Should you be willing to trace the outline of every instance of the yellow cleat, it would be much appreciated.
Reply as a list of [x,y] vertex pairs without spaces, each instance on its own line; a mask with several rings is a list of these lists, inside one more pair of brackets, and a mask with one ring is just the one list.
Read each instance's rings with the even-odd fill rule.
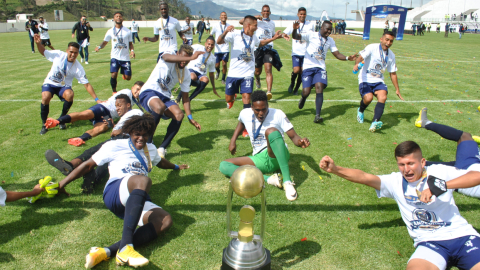
[[92,247],[89,252],[90,253],[86,255],[86,262],[85,266],[87,269],[91,269],[92,268],[96,265],[103,261],[105,261],[109,259],[104,248]]
[[480,136],[472,136],[473,140],[478,144],[480,145]]
[[[422,127],[422,123],[424,122],[424,120],[428,121],[428,119],[426,119],[427,114],[427,108],[425,107],[423,108],[422,108],[417,119],[415,121],[415,126],[419,128],[425,127],[423,125]],[[425,119],[422,119],[422,115],[425,118]]]
[[133,247],[129,245],[127,245],[123,251],[124,252],[118,252],[116,256],[116,261],[117,265],[123,265],[127,263],[128,263],[129,266],[135,267],[144,266],[148,264],[149,260],[144,257],[136,251],[135,251]]

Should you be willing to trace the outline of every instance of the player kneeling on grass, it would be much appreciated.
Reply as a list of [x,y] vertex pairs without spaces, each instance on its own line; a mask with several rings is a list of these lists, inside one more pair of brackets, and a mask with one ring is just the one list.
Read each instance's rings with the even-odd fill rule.
[[[412,141],[404,141],[395,148],[395,157],[400,172],[396,172],[386,175],[374,175],[358,170],[337,166],[329,156],[324,156],[320,162],[320,168],[352,182],[366,185],[375,189],[378,197],[386,197],[394,199],[399,207],[402,218],[407,227],[410,236],[414,241],[415,251],[408,261],[407,269],[445,269],[454,265],[462,269],[480,269],[480,235],[460,214],[454,200],[452,190],[446,191],[445,181],[449,181],[446,185],[450,186],[450,182],[476,181],[480,183],[480,172],[460,170],[450,166],[440,165],[427,166],[419,145]],[[422,200],[422,191],[429,188],[440,192],[435,192],[438,196],[432,201],[425,204]]]
[[147,142],[155,130],[155,123],[153,118],[149,115],[142,116],[133,116],[123,125],[123,132],[129,134],[130,138],[110,141],[104,144],[98,152],[71,172],[66,178],[59,182],[59,189],[62,189],[72,181],[78,178],[95,167],[108,163],[110,177],[104,190],[103,196],[105,204],[116,216],[124,220],[122,240],[106,248],[93,247],[86,257],[86,268],[90,268],[116,254],[116,262],[120,265],[127,264],[134,267],[146,265],[149,261],[133,249],[135,247],[147,243],[155,239],[158,235],[171,227],[172,221],[170,214],[152,202],[148,194],[153,181],[147,175],[155,165],[160,168],[179,169],[186,169],[187,165],[180,166],[173,164],[159,156],[154,145]]
[[238,124],[231,139],[229,149],[233,156],[236,152],[236,140],[244,129],[247,130],[253,149],[253,156],[233,158],[222,161],[219,169],[225,175],[230,177],[239,166],[246,165],[253,165],[260,169],[264,174],[268,173],[272,173],[280,169],[281,174],[275,174],[271,176],[264,175],[264,180],[269,184],[285,189],[287,199],[292,201],[298,197],[292,179],[291,181],[288,163],[290,156],[282,134],[286,133],[295,145],[302,148],[308,147],[311,144],[307,138],[301,138],[296,132],[284,112],[278,109],[268,108],[267,94],[260,90],[253,92],[251,96],[252,103],[252,107],[244,109],[240,112]]
[[100,104],[95,105],[88,109],[82,112],[68,114],[57,119],[48,118],[45,124],[45,128],[52,128],[58,125],[64,125],[67,123],[72,123],[81,120],[91,120],[94,128],[85,132],[84,134],[79,137],[69,139],[68,143],[75,146],[80,146],[90,139],[109,130],[108,129],[113,127],[113,119],[117,119],[123,116],[126,112],[130,111],[132,106],[131,101],[137,100],[139,95],[140,90],[144,83],[141,81],[136,81],[131,90],[125,89],[118,92],[111,97],[106,101]]

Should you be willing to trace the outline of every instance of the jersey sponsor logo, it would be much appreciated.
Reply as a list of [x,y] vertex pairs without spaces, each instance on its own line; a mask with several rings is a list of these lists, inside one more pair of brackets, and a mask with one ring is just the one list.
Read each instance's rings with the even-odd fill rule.
[[380,63],[376,63],[373,69],[369,69],[368,72],[372,77],[381,78],[383,77],[382,68],[382,64]]
[[252,144],[254,148],[259,147],[261,147],[266,140],[264,134],[260,134],[253,140]]
[[159,78],[157,81],[157,82],[160,86],[162,89],[163,90],[168,91],[167,87],[170,83],[172,80],[173,79],[169,76],[164,77],[166,78]]
[[437,221],[437,218],[435,213],[431,211],[424,209],[422,209],[418,208],[420,209],[415,209],[412,213],[411,229],[413,230],[418,229],[429,231],[433,231],[438,229],[442,227],[446,227],[451,225],[451,222],[449,222]]
[[242,60],[246,62],[249,62],[253,60],[251,49],[243,48],[242,47],[242,52],[240,54],[237,59],[240,60]]
[[49,77],[50,80],[55,82],[60,83],[62,82],[64,77],[62,72],[58,71],[58,72],[53,73],[53,75]]
[[163,29],[164,33],[161,38],[161,40],[167,41],[171,39],[173,39],[172,35],[170,35],[170,32],[168,28],[164,28],[166,29]]
[[126,50],[127,46],[125,42],[124,43],[124,38],[122,37],[118,37],[118,40],[114,48],[117,49],[119,49],[120,50],[125,48]]
[[271,30],[265,29],[261,35],[260,34],[259,39],[270,39],[272,37],[272,33],[269,31]]
[[445,181],[440,179],[435,179],[434,185],[440,189],[445,192],[447,190],[446,187]]
[[128,173],[134,175],[142,175],[147,176],[148,174],[143,168],[143,167],[140,162],[136,161],[131,163],[126,166],[128,167],[122,169],[123,174],[124,173]]

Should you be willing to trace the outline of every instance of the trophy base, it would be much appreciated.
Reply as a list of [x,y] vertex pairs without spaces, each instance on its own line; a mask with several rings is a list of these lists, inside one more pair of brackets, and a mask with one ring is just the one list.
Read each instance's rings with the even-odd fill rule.
[[[261,266],[256,268],[252,268],[252,270],[270,270],[271,268],[271,258],[270,251],[267,249],[265,249],[266,256],[266,260],[265,263]],[[227,264],[227,263],[225,260],[225,256],[222,256],[222,265],[220,269],[223,270],[234,270],[247,269],[245,268],[234,268]],[[223,251],[223,253],[224,255],[227,249],[226,247]]]

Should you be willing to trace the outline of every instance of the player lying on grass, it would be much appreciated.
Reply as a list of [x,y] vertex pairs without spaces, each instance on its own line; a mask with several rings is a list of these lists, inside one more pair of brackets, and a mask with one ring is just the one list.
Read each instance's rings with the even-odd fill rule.
[[[352,182],[366,185],[375,189],[378,197],[386,197],[394,199],[399,207],[402,218],[414,243],[416,249],[407,263],[407,269],[445,269],[454,265],[462,269],[480,269],[480,234],[461,216],[453,198],[453,194],[451,190],[427,204],[420,201],[420,195],[423,190],[438,184],[442,181],[480,181],[480,172],[460,170],[450,166],[440,165],[427,166],[419,145],[412,141],[404,141],[395,148],[395,157],[400,172],[396,172],[386,175],[374,175],[358,170],[337,166],[329,156],[324,156],[320,162],[320,168]],[[439,190],[445,187],[439,186]]]
[[[478,147],[480,140],[480,136],[473,136],[469,133],[456,129],[452,127],[432,122],[428,120],[426,106],[420,111],[419,116],[415,122],[415,127],[423,128],[430,130],[438,134],[443,138],[457,142],[456,155],[456,160],[449,162],[437,162],[427,161],[427,165],[436,164],[441,164],[454,166],[458,169],[467,170],[480,171],[480,151]],[[475,186],[470,188],[464,188],[456,189],[457,192],[473,197],[480,198],[480,186]]]
[[40,185],[36,185],[32,191],[24,192],[9,191],[5,191],[1,186],[0,189],[0,206],[5,206],[6,201],[7,202],[11,202],[19,200],[24,198],[37,196],[38,195],[42,193],[45,189],[44,188],[40,188]]
[[297,198],[297,192],[293,186],[294,184],[291,179],[288,162],[290,155],[284,140],[283,134],[286,133],[295,145],[302,148],[308,147],[311,144],[307,138],[301,138],[296,132],[284,112],[278,109],[269,108],[268,103],[267,94],[259,89],[251,94],[252,107],[244,109],[240,112],[238,124],[230,141],[229,150],[233,156],[236,152],[236,141],[243,130],[247,130],[253,149],[252,156],[232,158],[225,160],[220,163],[220,171],[229,178],[239,166],[248,165],[256,166],[264,174],[272,173],[276,171],[280,170],[281,174],[274,174],[271,176],[264,175],[264,179],[267,183],[284,189],[288,200],[292,201]]
[[86,258],[86,268],[90,268],[116,254],[116,261],[118,265],[127,264],[134,267],[146,265],[149,261],[133,249],[154,240],[157,236],[170,228],[172,224],[172,220],[170,214],[152,202],[148,194],[153,181],[147,176],[154,166],[165,169],[186,169],[187,165],[180,166],[173,164],[159,156],[154,145],[147,142],[155,130],[155,123],[153,118],[149,115],[142,116],[133,116],[123,125],[123,132],[129,134],[130,138],[113,140],[106,143],[89,159],[73,170],[66,178],[59,182],[59,189],[63,189],[71,182],[98,166],[109,163],[109,172],[110,176],[103,193],[104,202],[108,209],[118,217],[124,220],[123,232],[121,240],[106,248],[92,247]]

